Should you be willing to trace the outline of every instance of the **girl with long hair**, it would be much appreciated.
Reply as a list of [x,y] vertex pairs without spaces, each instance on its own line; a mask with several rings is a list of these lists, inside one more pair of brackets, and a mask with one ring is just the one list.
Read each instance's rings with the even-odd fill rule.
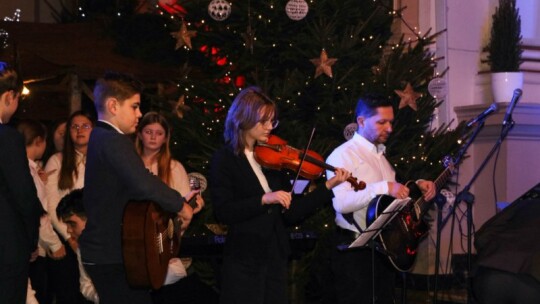
[[[48,214],[43,214],[40,220],[39,237],[37,255],[35,255],[35,260],[31,260],[29,276],[31,283],[29,281],[29,286],[35,290],[35,295],[31,292],[27,293],[30,298],[35,297],[35,302],[45,304],[52,303],[52,298],[49,285],[50,285],[47,269],[46,255],[53,259],[62,259],[66,254],[65,248],[58,236],[54,231]],[[17,130],[24,136],[29,167],[37,192],[38,197],[44,209],[48,208],[47,207],[45,187],[48,179],[47,173],[40,167],[38,161],[41,160],[46,149],[47,135],[46,127],[38,121],[34,120],[21,120],[17,125]],[[27,303],[32,301],[27,298]]]
[[46,164],[49,158],[54,154],[62,151],[64,144],[64,140],[66,132],[67,119],[61,119],[53,122],[50,126],[48,134],[51,134],[47,138],[47,146],[44,154],[41,160],[43,164]]
[[211,161],[210,186],[212,202],[217,219],[228,226],[227,240],[225,244],[222,269],[220,303],[288,303],[287,288],[287,263],[290,250],[287,226],[297,223],[325,204],[330,204],[333,194],[331,189],[348,178],[350,173],[342,169],[337,169],[334,177],[304,196],[292,198],[290,176],[281,171],[265,169],[254,159],[254,149],[257,144],[267,142],[272,131],[278,125],[276,104],[257,87],[250,87],[241,91],[234,100],[229,110],[225,123],[225,145],[215,153]]
[[[143,116],[138,125],[135,145],[137,153],[141,156],[144,164],[148,170],[159,178],[170,187],[176,190],[184,197],[188,197],[191,191],[189,179],[185,169],[182,164],[173,158],[170,151],[170,147],[171,129],[170,125],[165,117],[156,112],[148,112]],[[184,258],[181,260],[175,257],[169,261],[169,266],[165,285],[159,290],[152,293],[154,303],[170,303],[171,299],[175,302],[190,303],[190,299],[200,301],[204,299],[210,299],[212,295],[196,295],[192,287],[205,285],[198,281],[197,275],[190,275],[187,279],[187,269],[191,264],[191,258]],[[197,206],[194,210],[194,214],[199,212],[204,205],[204,201],[201,195],[197,194],[194,200]]]
[[48,211],[54,228],[68,245],[69,249],[64,260],[49,260],[49,271],[52,277],[54,291],[56,298],[56,303],[79,303],[85,301],[79,290],[79,272],[76,254],[78,247],[78,242],[68,234],[66,224],[59,220],[56,215],[56,208],[63,197],[73,190],[83,188],[86,164],[86,156],[90,134],[94,126],[94,118],[84,111],[76,111],[69,116],[66,126],[67,132],[65,133],[63,150],[51,156],[47,162],[45,169],[50,175],[46,186]]
[[[67,131],[64,137],[64,146],[62,151],[51,156],[46,165],[45,171],[51,173],[47,184],[48,208],[54,227],[64,240],[69,240],[70,236],[67,232],[65,224],[58,220],[54,212],[61,198],[67,194],[72,190],[79,189],[84,187],[84,178],[86,158],[86,154],[90,133],[94,124],[93,118],[87,113],[81,111],[77,111],[70,115],[66,125]],[[70,247],[76,244],[70,242]]]
[[177,191],[183,196],[189,195],[190,190],[189,181],[187,173],[183,165],[172,157],[170,150],[170,146],[171,129],[169,124],[165,117],[156,112],[148,112],[143,116],[138,125],[137,130],[137,136],[135,144],[137,152],[141,157],[147,169],[160,178],[165,183]]

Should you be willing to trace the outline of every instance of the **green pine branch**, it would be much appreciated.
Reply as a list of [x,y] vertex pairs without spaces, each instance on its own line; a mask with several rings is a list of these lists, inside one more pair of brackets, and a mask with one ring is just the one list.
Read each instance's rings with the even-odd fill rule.
[[499,0],[499,5],[492,17],[492,24],[490,40],[486,48],[488,52],[488,61],[491,67],[491,72],[508,72],[519,71],[520,64],[523,62],[522,57],[522,51],[521,19],[515,0]]

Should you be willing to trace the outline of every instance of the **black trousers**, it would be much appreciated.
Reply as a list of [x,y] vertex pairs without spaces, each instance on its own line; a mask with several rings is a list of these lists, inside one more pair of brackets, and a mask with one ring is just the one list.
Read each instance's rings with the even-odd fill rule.
[[221,271],[220,299],[219,303],[224,304],[284,304],[288,303],[287,277],[287,267],[288,259],[280,254],[280,250],[277,245],[277,241],[274,237],[270,242],[268,252],[274,253],[263,259],[256,257],[238,257],[225,255]]
[[149,290],[145,289],[133,289],[128,285],[123,264],[97,265],[91,265],[85,264],[84,267],[90,277],[99,296],[100,304],[148,304],[152,303]]
[[480,304],[535,304],[540,303],[540,282],[531,276],[524,274],[517,274],[490,268],[480,267],[476,273],[472,280],[472,285],[475,298]]
[[197,274],[193,273],[173,284],[169,285],[165,285],[158,290],[152,292],[153,304],[179,304],[177,303],[186,304],[217,304],[219,296],[216,290],[215,290],[210,286],[201,281]]
[[344,244],[349,244],[355,239],[341,231],[337,231],[334,238],[333,248],[330,259],[335,296],[336,303],[343,304],[370,304],[374,303],[383,304],[394,304],[395,282],[396,272],[389,262],[387,257],[378,252],[373,252],[371,248],[358,248],[342,250],[336,248]]
[[29,262],[21,262],[23,263],[0,264],[0,303],[21,304],[25,304],[26,300],[28,276]]
[[80,291],[80,284],[79,280],[80,276],[76,254],[64,240],[64,245],[66,249],[66,256],[59,260],[54,260],[50,258],[47,258],[47,263],[49,284],[51,288],[56,304],[72,304],[89,303],[84,297]]
[[39,304],[48,304],[52,303],[53,297],[48,272],[47,262],[47,258],[39,256],[34,262],[30,263],[29,276],[31,281],[32,287],[36,292],[35,296]]

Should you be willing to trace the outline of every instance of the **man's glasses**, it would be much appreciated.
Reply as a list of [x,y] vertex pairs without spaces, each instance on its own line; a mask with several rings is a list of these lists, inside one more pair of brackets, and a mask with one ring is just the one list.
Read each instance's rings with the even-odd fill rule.
[[80,125],[76,124],[71,125],[70,127],[73,131],[74,130],[78,131],[82,129],[83,130],[87,130],[92,129],[92,125],[84,123],[85,124]]

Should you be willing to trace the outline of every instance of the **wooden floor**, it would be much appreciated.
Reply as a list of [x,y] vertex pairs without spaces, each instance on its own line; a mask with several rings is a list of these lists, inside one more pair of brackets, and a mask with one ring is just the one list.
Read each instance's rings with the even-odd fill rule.
[[[473,301],[468,302],[467,290],[459,277],[453,276],[440,276],[436,283],[433,276],[409,275],[407,278],[407,287],[403,293],[402,280],[396,281],[395,300],[395,304],[473,304]],[[291,290],[291,295],[295,295],[290,300],[290,304],[320,304],[329,302],[316,299],[306,300],[302,295]],[[437,295],[435,300],[435,284],[438,286]]]
[[[466,272],[459,270],[451,274],[427,275],[408,273],[403,273],[396,278],[395,286],[396,286],[394,297],[395,299],[395,304],[474,304],[473,300],[468,298],[467,287]],[[289,304],[331,304],[328,295],[324,296],[324,286],[316,284],[308,288],[295,284],[290,284],[290,288],[289,293],[290,297]],[[290,282],[295,282],[293,278]]]
[[[450,289],[448,290],[441,290],[437,292],[437,300],[435,301],[434,291],[420,290],[407,290],[406,297],[404,301],[400,295],[397,296],[401,297],[395,303],[408,304],[429,304],[433,303],[444,304],[467,304],[467,291],[464,289]],[[402,294],[400,289],[396,291],[398,294]]]
[[397,283],[399,287],[396,291],[396,304],[425,304],[429,303],[448,304],[468,304],[468,297],[465,280],[462,276],[456,275],[440,275],[436,281],[434,276],[413,275],[409,275],[406,279],[407,283],[407,287],[404,294],[402,291],[403,281],[401,280]]
[[[395,304],[467,304],[467,292],[463,289],[455,289],[441,290],[437,292],[437,299],[435,302],[434,291],[422,290],[407,290],[405,296],[400,288],[396,289]],[[320,300],[310,300],[296,298],[289,299],[291,304],[315,304],[328,303]],[[472,302],[468,303],[472,304]]]

